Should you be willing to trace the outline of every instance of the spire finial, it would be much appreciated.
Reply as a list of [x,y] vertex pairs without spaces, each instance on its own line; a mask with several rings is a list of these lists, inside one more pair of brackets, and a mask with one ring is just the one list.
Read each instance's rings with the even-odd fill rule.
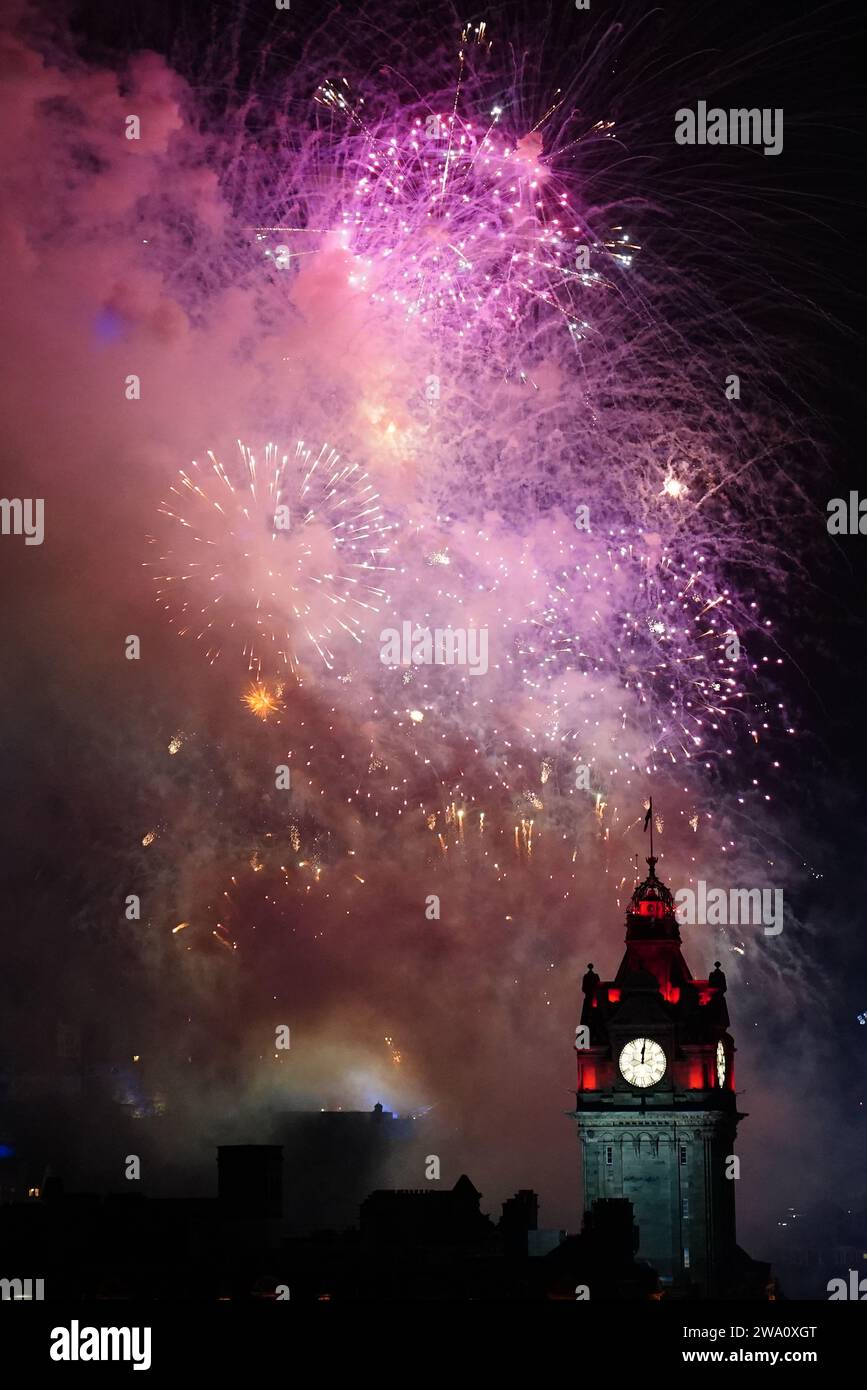
[[651,795],[649,799],[649,805],[645,816],[644,825],[644,831],[646,832],[649,825],[650,831],[650,853],[654,866],[656,861],[653,857],[653,804]]

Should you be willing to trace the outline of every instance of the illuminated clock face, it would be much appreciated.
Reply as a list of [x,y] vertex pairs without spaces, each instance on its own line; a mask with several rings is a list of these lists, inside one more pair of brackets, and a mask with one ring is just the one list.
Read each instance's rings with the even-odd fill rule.
[[719,1086],[721,1089],[724,1085],[727,1067],[725,1050],[722,1041],[718,1041],[716,1055],[716,1067]]
[[665,1054],[661,1046],[652,1039],[640,1037],[629,1041],[621,1051],[619,1062],[620,1071],[628,1083],[638,1087],[648,1087],[659,1081],[665,1072],[666,1066]]

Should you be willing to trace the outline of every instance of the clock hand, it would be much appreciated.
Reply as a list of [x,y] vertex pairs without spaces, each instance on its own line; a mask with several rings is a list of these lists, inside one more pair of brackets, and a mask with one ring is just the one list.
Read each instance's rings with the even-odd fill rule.
[[642,1044],[641,1059],[641,1063],[644,1064],[645,1057],[645,1053],[646,1041],[643,1041]]

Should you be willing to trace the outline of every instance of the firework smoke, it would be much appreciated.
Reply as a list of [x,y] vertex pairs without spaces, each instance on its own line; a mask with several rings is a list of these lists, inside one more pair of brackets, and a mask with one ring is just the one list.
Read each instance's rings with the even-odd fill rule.
[[[141,882],[146,918],[124,941],[128,971],[158,982],[161,1008],[184,1020],[176,1051],[203,1066],[212,1034],[257,1096],[273,1094],[261,1037],[286,1012],[299,1039],[296,1098],[345,1078],[344,1103],[434,1104],[450,1088],[466,1166],[490,1149],[490,1108],[475,1111],[507,1048],[514,1067],[498,1123],[506,1134],[526,1093],[542,1128],[568,1095],[574,989],[588,949],[616,958],[648,791],[664,814],[662,874],[674,885],[737,872],[739,882],[796,884],[804,866],[780,797],[793,731],[778,596],[803,580],[807,428],[779,387],[776,344],[752,335],[747,309],[762,277],[744,272],[740,300],[723,303],[705,272],[706,246],[733,262],[739,232],[698,200],[682,165],[655,171],[650,130],[668,116],[639,56],[644,19],[619,40],[605,28],[566,77],[555,73],[553,33],[520,44],[493,23],[467,33],[439,9],[408,33],[401,15],[331,16],[287,61],[279,33],[250,74],[223,51],[135,56],[119,74],[33,36],[4,40],[17,76],[2,99],[10,143],[3,228],[6,288],[18,351],[3,389],[33,406],[8,445],[34,472],[49,458],[57,543],[47,562],[60,602],[50,666],[73,682],[83,642],[93,651],[74,731],[85,821],[66,815],[74,845],[94,866],[77,886],[76,919],[116,935],[115,900]],[[732,985],[771,988],[788,1017],[802,1005],[808,968],[803,936],[787,930],[776,944],[709,933],[684,949],[698,975],[724,949]],[[490,662],[483,679],[458,666],[382,663],[380,632],[403,625],[488,630]],[[63,383],[62,427],[26,391],[41,372]],[[140,666],[116,656],[129,632],[144,635]],[[525,1184],[526,1172],[487,1156],[495,1179]],[[129,111],[142,113],[141,141],[122,137]],[[67,467],[69,422],[85,441]],[[128,374],[141,378],[141,399],[123,398]],[[749,386],[736,401],[725,390],[731,373]],[[128,769],[121,811],[108,793]],[[279,766],[291,769],[291,792],[274,786]],[[236,465],[224,444],[249,440]]]

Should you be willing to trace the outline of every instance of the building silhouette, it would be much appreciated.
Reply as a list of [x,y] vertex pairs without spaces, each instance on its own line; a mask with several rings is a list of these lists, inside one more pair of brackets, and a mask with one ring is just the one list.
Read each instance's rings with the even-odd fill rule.
[[298,1235],[318,1230],[341,1230],[358,1226],[359,1206],[373,1189],[403,1182],[414,1165],[421,1122],[412,1116],[396,1116],[378,1103],[370,1110],[283,1111],[276,1114],[268,1124],[267,1141],[282,1148],[284,1165],[283,1213],[292,1232]]
[[[47,1299],[83,1301],[256,1301],[289,1297],[296,1301],[430,1301],[575,1299],[577,1287],[592,1287],[595,1298],[656,1298],[659,1286],[655,1271],[634,1259],[637,1238],[629,1201],[597,1201],[581,1235],[538,1231],[538,1195],[524,1188],[505,1202],[499,1223],[481,1212],[482,1195],[465,1174],[450,1188],[435,1186],[419,1190],[379,1189],[362,1201],[354,1228],[296,1234],[283,1214],[285,1179],[282,1149],[274,1145],[223,1145],[217,1151],[218,1193],[214,1198],[153,1198],[139,1192],[107,1194],[67,1193],[59,1179],[46,1182],[38,1198],[0,1205],[0,1240],[6,1276],[42,1278]],[[533,1238],[548,1237],[542,1247]]]

